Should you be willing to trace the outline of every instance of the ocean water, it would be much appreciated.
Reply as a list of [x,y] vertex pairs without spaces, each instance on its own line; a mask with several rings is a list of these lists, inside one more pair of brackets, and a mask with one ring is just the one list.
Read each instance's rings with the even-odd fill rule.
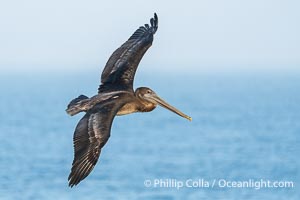
[[[99,161],[91,174],[76,187],[69,188],[67,180],[73,158],[73,148],[72,139],[74,129],[82,114],[70,118],[64,111],[69,101],[80,94],[94,95],[99,81],[98,72],[94,72],[55,74],[55,73],[2,74],[0,82],[0,200],[23,199],[37,200],[44,199],[160,199],[164,200],[183,199],[300,199],[299,185],[300,181],[300,144],[300,73],[215,73],[180,74],[165,73],[158,75],[143,73],[137,75],[135,86],[149,86],[167,101],[192,117],[194,121],[190,122],[162,108],[158,108],[150,113],[139,113],[115,118],[112,129],[111,137],[102,152]],[[270,187],[259,186],[259,182],[281,183],[290,182],[294,186]],[[256,186],[234,187],[231,182],[254,182]]]

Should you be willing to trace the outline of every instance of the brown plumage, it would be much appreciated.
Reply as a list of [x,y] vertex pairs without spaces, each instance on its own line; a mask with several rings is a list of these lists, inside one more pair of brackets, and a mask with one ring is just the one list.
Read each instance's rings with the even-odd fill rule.
[[158,26],[158,19],[156,13],[153,18],[150,19],[150,25],[146,24],[137,29],[129,39],[119,48],[113,53],[106,64],[101,76],[101,84],[98,90],[98,94],[90,98],[81,95],[70,102],[66,110],[71,116],[81,112],[87,112],[78,123],[75,130],[73,139],[74,145],[74,158],[71,171],[68,180],[71,187],[78,184],[83,179],[88,176],[98,161],[102,148],[109,139],[111,127],[113,120],[116,115],[124,115],[136,112],[149,112],[156,108],[157,105],[164,107],[187,119],[191,120],[191,118],[170,105],[156,95],[154,91],[146,87],[137,88],[134,93],[133,87],[133,83],[136,70],[140,61],[147,50],[152,44],[153,40],[153,36],[157,30]]

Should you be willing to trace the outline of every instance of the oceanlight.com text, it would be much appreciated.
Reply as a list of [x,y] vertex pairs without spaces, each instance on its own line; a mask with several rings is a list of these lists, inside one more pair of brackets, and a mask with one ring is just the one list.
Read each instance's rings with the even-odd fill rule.
[[240,180],[215,179],[210,180],[202,179],[187,179],[185,180],[173,179],[169,178],[171,179],[148,179],[144,180],[144,186],[148,188],[175,188],[179,190],[179,189],[184,188],[220,188],[218,189],[227,188],[252,188],[257,190],[265,188],[274,188],[272,189],[281,188],[294,188],[295,186],[293,181],[279,180],[256,179]]

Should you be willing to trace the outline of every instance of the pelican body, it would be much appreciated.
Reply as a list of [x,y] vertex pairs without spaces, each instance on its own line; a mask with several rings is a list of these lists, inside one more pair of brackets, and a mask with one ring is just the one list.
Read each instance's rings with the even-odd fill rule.
[[128,40],[119,48],[113,53],[107,62],[101,76],[101,83],[98,89],[98,94],[90,98],[84,95],[81,95],[71,101],[65,111],[72,116],[84,111],[86,113],[78,123],[75,129],[73,140],[74,144],[74,159],[72,165],[71,172],[68,178],[70,188],[76,185],[82,180],[88,176],[96,164],[100,155],[101,150],[108,140],[110,136],[111,127],[113,120],[116,115],[124,115],[139,112],[149,112],[153,110],[159,105],[191,121],[191,118],[172,106],[162,99],[152,90],[146,87],[140,87],[133,91],[133,84],[135,73],[140,61],[147,50],[152,44],[154,35],[158,27],[158,19],[156,14],[150,20],[150,25],[146,24],[138,28]]

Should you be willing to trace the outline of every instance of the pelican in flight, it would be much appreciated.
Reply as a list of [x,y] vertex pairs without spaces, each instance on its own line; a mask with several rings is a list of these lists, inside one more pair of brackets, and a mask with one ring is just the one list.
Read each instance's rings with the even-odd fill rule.
[[72,116],[80,112],[85,112],[84,116],[78,123],[75,130],[73,138],[74,146],[74,159],[72,165],[71,172],[68,178],[69,186],[72,187],[76,185],[81,181],[88,176],[96,164],[100,156],[101,150],[108,140],[110,136],[110,132],[113,120],[116,115],[124,115],[137,112],[150,112],[159,105],[189,120],[193,119],[186,115],[163,100],[152,90],[146,87],[137,88],[134,92],[133,87],[134,76],[140,61],[147,50],[152,44],[154,35],[158,28],[158,18],[155,12],[153,17],[150,21],[150,25],[146,24],[138,28],[123,45],[113,52],[106,64],[101,76],[101,83],[98,89],[98,94],[90,98],[86,96],[82,95],[72,100],[67,107],[66,112]]

